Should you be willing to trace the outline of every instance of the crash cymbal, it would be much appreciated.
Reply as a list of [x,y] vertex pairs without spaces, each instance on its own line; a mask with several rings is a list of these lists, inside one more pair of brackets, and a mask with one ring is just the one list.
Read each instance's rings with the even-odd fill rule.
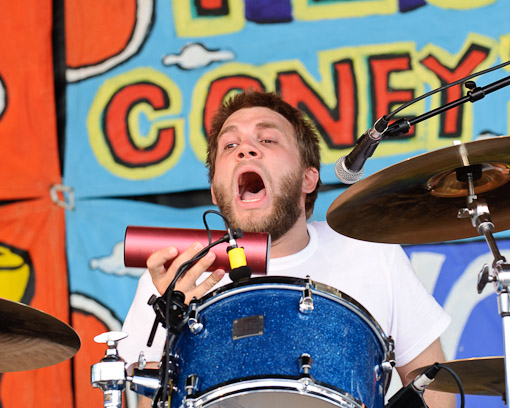
[[0,372],[20,371],[40,368],[59,363],[72,357],[80,347],[80,338],[70,326],[46,313],[20,303],[0,298]]
[[467,183],[463,182],[463,170],[470,165],[477,178],[474,185],[478,198],[486,200],[495,227],[494,232],[502,231],[510,228],[510,136],[503,136],[451,146],[417,156],[398,163],[371,175],[348,188],[330,206],[327,213],[327,221],[332,228],[341,234],[358,239],[376,242],[410,244],[431,243],[479,236],[469,218],[460,219],[456,216],[459,210],[466,207]]
[[[482,357],[480,358],[474,358],[450,361],[441,364],[446,366],[453,370],[461,380],[465,394],[480,395],[503,396],[505,393],[505,378],[504,357]],[[452,393],[459,393],[459,388],[452,375],[447,370],[440,370],[432,383],[427,386],[427,389]],[[405,379],[412,380],[422,373],[428,367],[424,367],[408,373]]]

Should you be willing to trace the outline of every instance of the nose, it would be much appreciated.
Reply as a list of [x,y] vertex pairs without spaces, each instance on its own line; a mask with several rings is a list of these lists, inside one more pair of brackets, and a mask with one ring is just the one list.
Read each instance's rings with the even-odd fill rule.
[[239,146],[237,154],[239,159],[255,158],[259,158],[261,156],[261,152],[252,143],[248,142],[244,142]]

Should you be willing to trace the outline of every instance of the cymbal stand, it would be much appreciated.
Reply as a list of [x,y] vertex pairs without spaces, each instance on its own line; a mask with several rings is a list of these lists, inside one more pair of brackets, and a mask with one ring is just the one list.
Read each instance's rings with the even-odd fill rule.
[[104,397],[104,408],[122,408],[122,393],[125,387],[126,380],[125,363],[120,357],[117,350],[117,343],[124,338],[127,337],[127,333],[119,332],[108,332],[97,336],[93,339],[98,343],[106,343],[108,347],[104,356],[100,362],[93,365],[91,369],[91,382],[93,387],[99,388],[103,391]]
[[133,375],[127,375],[125,362],[119,355],[117,348],[118,342],[129,335],[124,332],[111,331],[98,335],[93,340],[98,343],[106,343],[108,347],[103,358],[91,367],[91,383],[93,387],[100,388],[103,393],[103,408],[122,408],[122,394],[125,389],[127,381],[130,383],[130,388],[138,394],[150,398],[154,398],[161,388],[160,376],[159,369],[149,369],[145,368],[145,359],[142,352],[138,362],[138,368],[134,369]]
[[472,226],[476,228],[479,234],[484,236],[494,258],[491,271],[486,263],[478,275],[477,291],[480,294],[488,282],[492,282],[498,297],[498,305],[499,313],[502,319],[504,340],[505,382],[506,392],[503,398],[508,407],[510,407],[507,397],[510,389],[510,266],[500,252],[493,235],[494,225],[491,219],[488,206],[485,200],[479,199],[475,193],[474,185],[475,179],[480,170],[476,166],[468,166],[457,169],[457,178],[461,181],[465,181],[468,187],[467,208],[460,209],[458,213],[458,218],[471,218]]

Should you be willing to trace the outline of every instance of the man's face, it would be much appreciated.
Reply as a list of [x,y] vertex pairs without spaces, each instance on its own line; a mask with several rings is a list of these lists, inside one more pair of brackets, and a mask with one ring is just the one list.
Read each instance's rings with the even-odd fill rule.
[[290,229],[304,212],[304,204],[307,188],[303,186],[303,171],[292,125],[280,114],[264,107],[254,107],[239,110],[232,114],[225,122],[219,135],[217,155],[215,159],[215,172],[212,182],[212,189],[213,200],[234,226],[250,232],[270,232],[274,241]]

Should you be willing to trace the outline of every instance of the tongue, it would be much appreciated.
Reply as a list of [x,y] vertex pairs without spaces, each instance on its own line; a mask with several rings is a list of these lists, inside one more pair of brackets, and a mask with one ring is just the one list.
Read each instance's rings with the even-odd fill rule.
[[262,189],[256,192],[244,191],[241,196],[241,200],[244,201],[254,201],[262,199],[265,195],[265,188]]

